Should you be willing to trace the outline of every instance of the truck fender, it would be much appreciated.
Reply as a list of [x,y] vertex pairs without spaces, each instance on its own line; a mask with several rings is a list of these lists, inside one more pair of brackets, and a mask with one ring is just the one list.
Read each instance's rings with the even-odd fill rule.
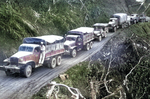
[[70,47],[71,51],[73,49],[76,49],[76,46],[74,46]]
[[23,64],[27,65],[25,64],[29,64],[33,67],[31,68],[35,68],[35,62],[33,61],[27,61]]

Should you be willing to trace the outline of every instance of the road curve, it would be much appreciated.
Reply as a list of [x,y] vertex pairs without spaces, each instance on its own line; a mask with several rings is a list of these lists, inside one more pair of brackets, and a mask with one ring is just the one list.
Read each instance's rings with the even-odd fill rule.
[[73,58],[70,57],[65,55],[62,60],[62,64],[59,66],[53,69],[49,69],[48,67],[40,67],[34,70],[33,74],[29,78],[25,78],[18,76],[6,76],[4,71],[1,71],[0,69],[0,99],[28,99],[32,97],[32,95],[36,93],[44,86],[50,81],[55,78],[61,73],[62,73],[66,71],[70,68],[76,64],[80,63],[80,62],[84,61],[93,55],[101,49],[102,49],[105,44],[114,36],[118,34],[119,30],[118,31],[117,33],[108,33],[106,38],[104,38],[101,42],[95,41],[93,45],[93,48],[88,51],[81,51],[77,53],[77,57]]

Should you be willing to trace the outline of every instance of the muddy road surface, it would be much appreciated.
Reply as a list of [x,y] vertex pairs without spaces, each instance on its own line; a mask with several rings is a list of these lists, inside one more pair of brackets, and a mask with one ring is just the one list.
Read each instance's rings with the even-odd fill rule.
[[32,97],[32,95],[39,91],[39,90],[49,82],[55,78],[61,73],[65,72],[66,71],[74,65],[86,60],[88,58],[89,58],[101,49],[102,49],[105,44],[114,36],[118,33],[108,33],[106,38],[104,38],[101,42],[95,41],[94,40],[93,48],[88,51],[81,51],[77,53],[77,57],[73,58],[67,55],[63,56],[62,63],[61,65],[53,69],[47,68],[49,67],[40,67],[35,69],[30,78],[24,78],[20,76],[16,76],[14,75],[10,76],[6,76],[5,72],[0,70],[0,99],[28,99]]

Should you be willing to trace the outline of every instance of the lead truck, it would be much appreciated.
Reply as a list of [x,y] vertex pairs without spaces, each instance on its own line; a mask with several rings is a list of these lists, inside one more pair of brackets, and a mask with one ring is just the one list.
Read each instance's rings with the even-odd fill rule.
[[[18,52],[11,56],[11,57],[4,60],[4,65],[0,67],[4,70],[7,76],[8,75],[16,73],[19,73],[24,76],[26,77],[30,77],[33,69],[41,66],[46,65],[51,68],[55,68],[56,65],[60,65],[61,63],[61,58],[65,51],[64,46],[64,38],[60,36],[54,35],[45,35],[47,36],[31,37],[24,38],[23,42],[24,43],[19,46]],[[45,54],[44,61],[41,65],[39,62],[41,51],[41,43],[42,41],[45,47]]]
[[93,42],[92,41],[94,38],[94,28],[88,27],[79,27],[81,28],[74,29],[70,31],[68,31],[66,38],[65,36],[66,40],[64,44],[64,45],[66,52],[64,53],[69,54],[73,57],[76,57],[77,53],[77,51],[79,51],[83,49],[87,50],[87,51],[91,49],[92,47]]

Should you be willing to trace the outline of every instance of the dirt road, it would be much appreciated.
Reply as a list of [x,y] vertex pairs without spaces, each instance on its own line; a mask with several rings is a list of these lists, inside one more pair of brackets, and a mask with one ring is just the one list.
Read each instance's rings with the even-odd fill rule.
[[18,76],[6,76],[4,71],[0,71],[0,99],[28,99],[34,94],[40,90],[40,88],[44,86],[50,81],[54,78],[56,78],[59,74],[64,72],[68,70],[70,68],[76,64],[85,60],[96,53],[97,52],[109,41],[111,37],[112,37],[117,34],[115,33],[108,33],[107,37],[102,40],[101,42],[95,41],[93,45],[93,48],[88,51],[82,51],[78,52],[77,57],[73,58],[72,58],[69,56],[64,56],[62,60],[62,64],[54,69],[50,69],[46,67],[40,67],[34,70],[33,74],[29,78],[25,78]]

